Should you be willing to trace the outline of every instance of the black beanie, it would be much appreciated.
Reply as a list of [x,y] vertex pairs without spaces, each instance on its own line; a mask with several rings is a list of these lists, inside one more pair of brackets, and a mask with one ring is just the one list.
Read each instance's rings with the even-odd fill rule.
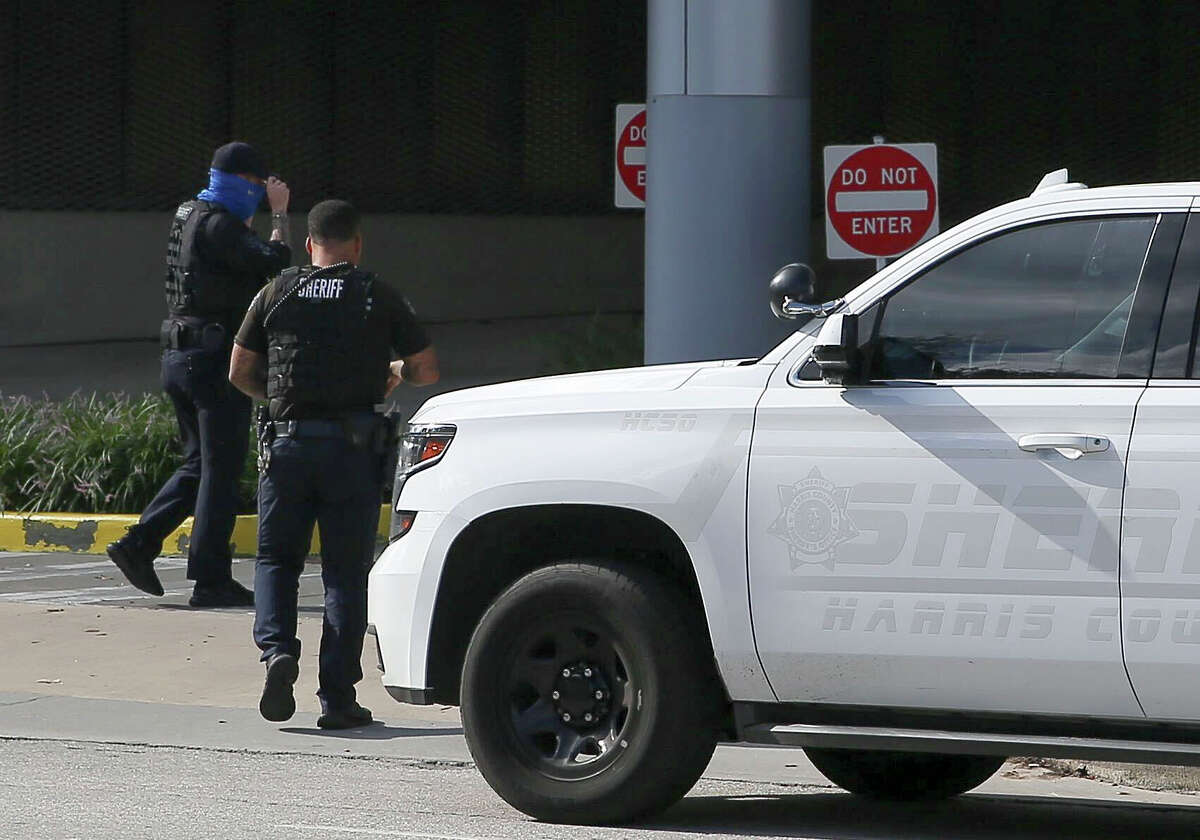
[[235,141],[219,147],[214,153],[210,167],[231,174],[249,173],[265,180],[268,176],[268,171],[265,160],[253,146],[243,142]]

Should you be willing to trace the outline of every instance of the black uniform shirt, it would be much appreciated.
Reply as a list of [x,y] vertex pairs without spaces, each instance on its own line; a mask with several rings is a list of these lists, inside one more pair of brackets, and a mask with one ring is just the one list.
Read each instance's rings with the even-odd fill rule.
[[[374,306],[379,307],[385,317],[393,359],[405,358],[428,348],[431,343],[427,334],[416,318],[415,311],[403,294],[376,275],[372,291]],[[268,355],[268,337],[263,321],[278,297],[278,277],[263,287],[251,303],[235,339],[235,343],[255,353]],[[329,411],[312,410],[307,406],[281,406],[277,414],[273,405],[272,411],[276,419],[290,419],[308,416],[325,416]]]
[[265,241],[229,212],[218,212],[210,215],[197,232],[197,246],[205,259],[234,273],[249,274],[264,278],[276,275],[290,264],[291,255],[289,247],[281,241]]
[[210,215],[196,232],[196,246],[199,256],[211,267],[228,273],[245,285],[242,289],[244,305],[248,304],[265,280],[284,270],[291,263],[291,250],[282,241],[265,241],[229,212],[215,212]]

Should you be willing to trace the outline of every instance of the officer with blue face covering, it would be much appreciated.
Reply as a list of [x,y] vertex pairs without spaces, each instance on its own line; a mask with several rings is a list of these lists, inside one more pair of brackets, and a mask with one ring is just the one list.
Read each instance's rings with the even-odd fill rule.
[[[253,593],[232,578],[230,542],[236,512],[237,486],[248,449],[251,401],[228,383],[227,374],[234,334],[251,300],[269,277],[278,274],[291,263],[287,222],[288,186],[269,174],[263,157],[249,144],[234,141],[217,149],[212,159],[209,186],[177,209],[169,232],[165,283],[168,317],[162,324],[162,383],[176,410],[185,459],[125,536],[107,547],[109,556],[135,588],[160,597],[164,592],[153,565],[166,537],[192,513],[195,518],[188,550],[187,577],[195,583],[189,603],[195,607],[253,606]],[[265,194],[273,211],[271,241],[263,241],[251,229],[254,213]]]

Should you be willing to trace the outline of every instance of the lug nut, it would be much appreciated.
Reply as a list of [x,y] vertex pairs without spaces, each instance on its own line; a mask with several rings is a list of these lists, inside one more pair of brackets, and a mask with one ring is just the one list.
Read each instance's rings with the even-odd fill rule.
[[562,676],[565,677],[570,677],[570,669],[565,667],[562,671]]
[[570,722],[571,718],[571,714],[569,712],[565,712],[562,714],[562,718],[564,722]]
[[604,699],[603,698],[603,691],[599,690],[597,690],[594,695],[595,699],[600,700]]
[[560,693],[558,690],[554,690],[551,695],[552,699],[556,700],[560,699]]
[[584,718],[585,722],[591,722],[594,716],[590,713],[585,713]]
[[588,668],[585,668],[583,672],[584,676],[587,677],[591,677],[593,674],[592,669]]

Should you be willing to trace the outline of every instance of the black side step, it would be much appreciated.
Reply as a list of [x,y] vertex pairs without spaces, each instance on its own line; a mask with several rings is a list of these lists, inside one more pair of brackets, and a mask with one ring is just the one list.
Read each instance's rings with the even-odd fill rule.
[[1200,745],[1147,741],[950,731],[901,728],[807,724],[778,725],[763,723],[743,727],[741,736],[750,743],[805,747],[888,750],[893,751],[1009,756],[1019,755],[1191,766],[1200,766]]

